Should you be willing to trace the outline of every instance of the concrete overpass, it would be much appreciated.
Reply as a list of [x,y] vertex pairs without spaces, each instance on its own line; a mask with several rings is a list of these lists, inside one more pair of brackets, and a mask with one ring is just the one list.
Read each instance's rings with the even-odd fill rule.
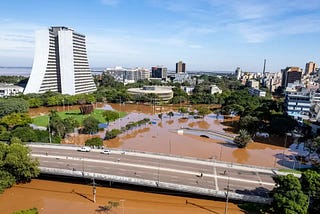
[[173,155],[117,150],[111,150],[110,154],[101,154],[101,149],[94,149],[89,152],[80,152],[76,151],[78,147],[72,146],[45,144],[29,144],[32,157],[39,159],[41,172],[47,174],[69,176],[81,178],[97,179],[107,181],[151,187],[201,195],[224,198],[228,195],[230,199],[253,202],[264,203],[270,203],[271,199],[268,196],[268,192],[273,189],[274,183],[272,177],[278,172],[273,169],[228,163],[215,160],[201,159],[173,156]]

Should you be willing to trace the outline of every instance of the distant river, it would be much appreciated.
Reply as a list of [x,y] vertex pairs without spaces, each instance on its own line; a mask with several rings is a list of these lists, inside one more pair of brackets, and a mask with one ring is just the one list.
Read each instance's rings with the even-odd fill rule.
[[[32,69],[31,67],[0,67],[0,76],[22,76],[29,77]],[[93,74],[101,74],[101,73],[103,70],[103,68],[93,68],[91,69]]]
[[0,67],[0,75],[3,76],[23,76],[28,77],[30,75],[31,71],[32,68],[30,67]]

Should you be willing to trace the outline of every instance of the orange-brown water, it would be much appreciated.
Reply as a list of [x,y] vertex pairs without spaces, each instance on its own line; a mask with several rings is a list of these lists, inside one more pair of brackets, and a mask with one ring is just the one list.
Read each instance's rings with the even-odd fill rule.
[[[207,116],[203,119],[183,118],[188,115],[176,115],[171,118],[164,113],[179,108],[176,106],[156,107],[144,105],[112,104],[107,108],[128,112],[126,117],[111,123],[108,129],[124,127],[129,121],[137,121],[146,117],[151,118],[153,123],[132,129],[109,141],[104,141],[105,146],[131,150],[157,152],[202,158],[207,158],[232,162],[272,167],[281,167],[276,156],[284,151],[284,147],[256,142],[251,143],[243,150],[221,140],[204,138],[188,134],[178,135],[176,130],[183,127],[212,130],[232,134],[232,128],[226,125],[235,122],[239,118],[218,119],[213,116]],[[224,213],[225,202],[195,199],[139,192],[98,187],[97,192],[97,203],[92,203],[92,188],[84,185],[39,180],[35,180],[28,184],[17,185],[10,189],[6,190],[4,194],[0,195],[0,214],[6,214],[16,210],[37,207],[41,213],[98,213],[96,209],[109,201],[118,201],[123,200],[119,208],[114,209],[111,213],[184,213]],[[60,111],[79,108],[79,106],[30,109],[30,116],[46,114],[52,109]],[[64,143],[83,145],[86,139],[94,136],[90,135],[71,135]],[[230,203],[228,213],[242,213],[236,205]],[[163,113],[163,120],[158,119],[158,113]],[[95,106],[102,108],[105,104],[101,103]],[[104,136],[104,131],[97,135]]]
[[[164,213],[177,214],[204,214],[208,213],[219,214],[224,214],[225,202],[219,201],[199,199],[184,197],[156,194],[117,189],[102,187],[97,187],[96,192],[96,203],[93,203],[92,187],[84,185],[41,180],[34,179],[31,183],[17,185],[5,191],[0,197],[0,214],[10,214],[15,211],[23,209],[27,209],[35,207],[38,209],[40,214],[85,214],[106,213],[104,212],[98,212],[100,206],[106,205],[108,201],[119,202],[119,206],[111,210],[111,214],[160,214]],[[234,203],[228,203],[228,213],[235,213],[233,214],[244,213]]]
[[[186,114],[182,115],[176,115],[170,118],[166,113],[177,110],[179,106],[160,106],[127,104],[112,104],[98,103],[95,107],[110,109],[127,112],[127,116],[109,124],[108,130],[123,127],[131,121],[137,121],[147,117],[154,123],[140,126],[126,132],[113,140],[104,141],[104,145],[111,148],[118,148],[130,150],[156,152],[201,158],[213,158],[217,160],[270,167],[283,167],[277,163],[279,161],[276,157],[283,153],[284,147],[276,145],[283,145],[283,140],[276,139],[268,140],[268,144],[253,142],[243,149],[238,148],[221,140],[203,138],[188,134],[178,135],[176,130],[183,127],[199,129],[212,130],[233,135],[231,124],[238,120],[238,117],[219,119],[212,115],[207,116],[202,119],[194,119]],[[82,145],[89,138],[96,136],[104,137],[104,131],[96,135],[70,135],[63,143]],[[30,115],[35,115],[44,114],[53,108],[62,111],[63,107],[53,107],[47,108],[30,109]],[[65,110],[70,109],[78,109],[80,106],[72,106],[68,107],[64,107]],[[159,113],[163,113],[162,120],[158,117]]]

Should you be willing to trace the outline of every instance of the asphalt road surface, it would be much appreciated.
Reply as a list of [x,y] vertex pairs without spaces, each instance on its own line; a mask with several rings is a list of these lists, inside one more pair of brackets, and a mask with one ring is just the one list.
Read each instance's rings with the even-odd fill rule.
[[76,150],[80,147],[68,146],[36,145],[29,145],[32,151],[31,154],[34,158],[38,158],[41,167],[55,168],[62,169],[113,175],[142,179],[160,182],[164,182],[224,191],[229,187],[229,190],[237,193],[251,195],[257,195],[267,197],[267,192],[273,189],[274,183],[272,178],[275,174],[274,170],[263,168],[227,163],[214,160],[207,160],[191,158],[186,158],[162,154],[136,152],[116,150],[111,150],[110,154],[101,154],[101,149],[94,149],[89,152],[80,152]]

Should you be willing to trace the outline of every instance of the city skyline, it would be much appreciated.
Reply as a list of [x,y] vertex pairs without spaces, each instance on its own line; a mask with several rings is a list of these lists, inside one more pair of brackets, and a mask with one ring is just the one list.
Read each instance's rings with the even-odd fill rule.
[[318,0],[310,0],[306,3],[299,1],[251,1],[247,0],[243,1],[228,0],[224,1],[212,0],[124,0],[50,1],[30,0],[26,3],[18,0],[3,0],[0,5],[3,10],[0,16],[0,66],[31,66],[33,61],[35,34],[36,30],[47,29],[51,26],[66,26],[76,29],[86,35],[88,56],[91,67],[113,67],[118,65],[126,67],[134,67],[141,66],[149,69],[153,66],[164,65],[170,70],[174,70],[176,62],[181,60],[187,64],[189,71],[233,71],[238,67],[245,71],[256,72],[262,72],[264,59],[267,59],[266,72],[277,72],[288,66],[297,66],[304,69],[307,62],[312,61],[319,64],[317,41],[320,35],[320,16],[319,12],[320,6]]

